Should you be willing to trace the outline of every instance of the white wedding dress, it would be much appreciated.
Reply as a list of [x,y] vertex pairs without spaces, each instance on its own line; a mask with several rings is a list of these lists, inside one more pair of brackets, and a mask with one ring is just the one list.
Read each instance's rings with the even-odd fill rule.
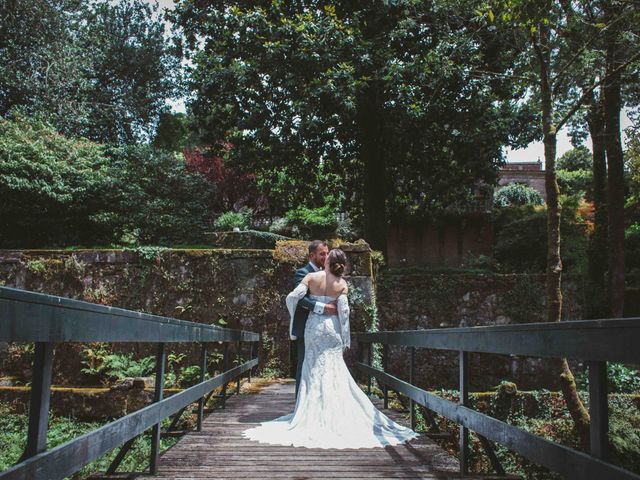
[[[276,418],[244,431],[243,436],[261,443],[290,446],[327,449],[367,448],[401,444],[418,436],[416,432],[393,421],[376,408],[353,379],[343,359],[343,349],[350,347],[349,318],[349,307],[346,294],[337,298],[338,315],[332,316],[310,312],[304,334],[305,352],[297,401],[293,413]],[[307,287],[301,283],[287,298],[287,306],[291,317],[290,334],[292,340],[291,327],[297,303],[307,292]],[[337,299],[331,297],[310,295],[312,299],[326,303]]]

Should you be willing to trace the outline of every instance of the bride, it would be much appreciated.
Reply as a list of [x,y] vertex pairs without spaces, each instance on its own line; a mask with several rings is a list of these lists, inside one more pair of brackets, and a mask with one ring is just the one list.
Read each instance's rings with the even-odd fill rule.
[[310,313],[304,334],[305,350],[299,392],[293,413],[279,417],[243,432],[244,437],[268,444],[328,449],[363,448],[380,447],[400,444],[418,436],[416,432],[393,421],[375,407],[353,379],[343,359],[343,349],[350,347],[349,308],[347,297],[347,284],[342,277],[346,264],[346,255],[341,249],[333,249],[327,257],[324,270],[308,274],[296,288],[287,296],[286,303],[291,318],[290,333],[297,302],[308,293],[314,300],[326,303],[337,301],[338,315]]

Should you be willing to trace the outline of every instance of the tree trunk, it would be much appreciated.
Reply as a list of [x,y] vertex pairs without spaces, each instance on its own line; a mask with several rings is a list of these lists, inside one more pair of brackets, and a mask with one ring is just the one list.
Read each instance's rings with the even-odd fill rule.
[[381,88],[377,81],[373,81],[358,95],[358,123],[360,150],[360,154],[365,167],[363,190],[364,199],[363,206],[365,238],[374,249],[382,250],[386,255],[387,239],[385,150],[383,139],[384,122],[380,96]]
[[[542,115],[545,164],[545,189],[547,197],[547,260],[546,277],[547,321],[552,322],[561,322],[562,306],[562,293],[561,289],[562,273],[562,263],[560,253],[560,222],[561,208],[559,202],[559,190],[555,165],[557,145],[557,133],[556,126],[553,122],[553,111],[552,90],[549,79],[550,49],[548,44],[547,27],[540,24],[540,43],[536,45],[540,69],[540,84]],[[583,445],[589,445],[589,429],[590,419],[589,414],[578,395],[575,381],[566,359],[562,358],[558,361],[557,365],[560,371],[560,378],[563,397]]]
[[604,83],[604,112],[606,147],[608,171],[608,207],[609,255],[608,268],[609,292],[611,316],[615,318],[622,317],[624,308],[625,271],[624,254],[624,167],[620,133],[621,89],[621,72],[618,68],[620,64],[619,53],[618,35],[615,28],[611,28],[607,33],[606,40],[606,56],[605,73],[607,77]]
[[589,108],[587,116],[587,121],[592,142],[593,160],[593,193],[594,215],[594,230],[590,238],[588,261],[589,282],[587,300],[588,305],[586,317],[591,319],[608,317],[610,313],[607,291],[607,235],[608,227],[606,198],[607,194],[607,176],[606,151],[603,110],[602,102],[592,94],[589,103]]

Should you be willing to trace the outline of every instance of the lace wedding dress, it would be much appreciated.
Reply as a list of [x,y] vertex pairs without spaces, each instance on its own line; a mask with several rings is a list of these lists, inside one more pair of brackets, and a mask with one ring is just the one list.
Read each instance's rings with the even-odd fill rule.
[[[401,444],[418,436],[416,432],[393,421],[377,409],[353,379],[343,359],[343,349],[350,347],[349,324],[349,308],[346,294],[337,298],[338,315],[332,316],[310,312],[304,334],[305,352],[297,401],[293,413],[279,417],[243,432],[243,436],[252,440],[268,444],[328,449],[367,448]],[[298,301],[307,294],[307,288],[303,283],[287,296],[287,306],[292,320]],[[331,297],[310,295],[312,299],[326,303],[337,299]]]

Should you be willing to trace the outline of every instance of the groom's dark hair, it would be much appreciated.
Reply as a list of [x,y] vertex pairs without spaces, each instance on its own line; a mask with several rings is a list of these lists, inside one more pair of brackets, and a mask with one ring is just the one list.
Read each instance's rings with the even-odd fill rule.
[[314,240],[309,244],[308,248],[309,254],[313,253],[314,252],[321,246],[327,246],[325,242],[321,240]]

